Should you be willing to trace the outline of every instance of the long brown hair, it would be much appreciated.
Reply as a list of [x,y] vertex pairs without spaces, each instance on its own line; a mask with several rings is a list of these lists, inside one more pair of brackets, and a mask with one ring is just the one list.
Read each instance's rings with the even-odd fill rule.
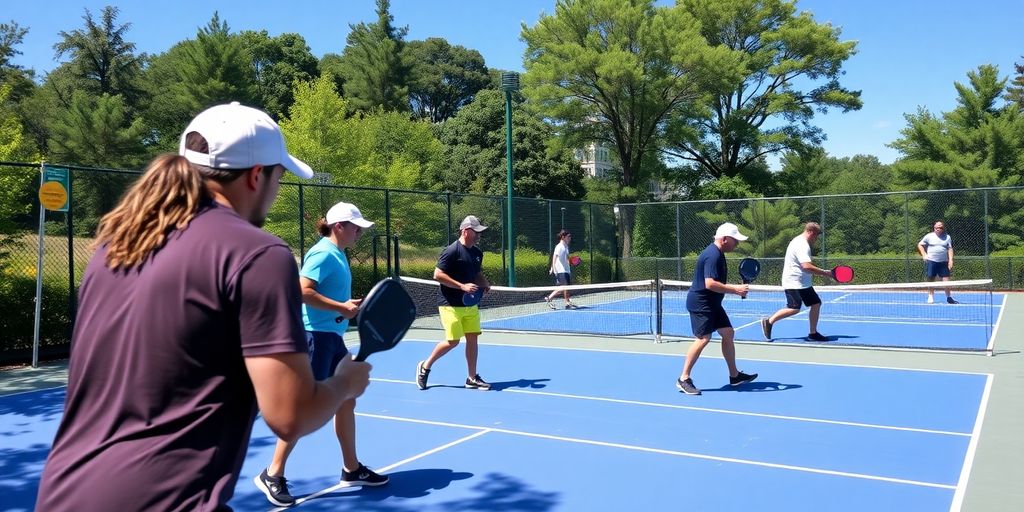
[[[132,185],[114,209],[102,217],[93,248],[107,244],[106,264],[110,269],[129,268],[142,264],[149,255],[164,244],[168,234],[177,229],[184,229],[197,213],[202,202],[212,197],[204,181],[209,179],[224,183],[237,179],[242,173],[232,169],[215,169],[190,163],[185,157],[172,154],[162,154],[153,159],[141,178]],[[186,147],[193,151],[208,154],[208,143],[198,132],[190,132],[186,138]],[[269,171],[274,166],[266,166],[263,171]]]

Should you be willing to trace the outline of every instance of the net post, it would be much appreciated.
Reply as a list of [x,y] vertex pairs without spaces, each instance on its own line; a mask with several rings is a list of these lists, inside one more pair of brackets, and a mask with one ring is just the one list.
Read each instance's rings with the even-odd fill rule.
[[659,273],[656,264],[655,271],[655,278],[653,282],[655,294],[655,314],[656,318],[655,323],[655,330],[654,337],[656,343],[662,343],[663,323],[663,306],[662,283],[659,277]]

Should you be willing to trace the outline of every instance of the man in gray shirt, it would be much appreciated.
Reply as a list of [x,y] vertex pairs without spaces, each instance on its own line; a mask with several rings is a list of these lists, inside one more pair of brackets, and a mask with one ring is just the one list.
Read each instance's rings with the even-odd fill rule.
[[309,166],[288,155],[278,125],[263,112],[235,104],[215,106],[199,114],[185,130],[178,155],[159,155],[113,210],[101,219],[94,255],[84,273],[72,341],[65,411],[41,478],[37,511],[226,510],[239,475],[258,405],[267,424],[280,438],[293,440],[315,430],[328,421],[343,402],[359,396],[368,384],[369,365],[346,359],[326,381],[313,380],[301,318],[301,300],[296,262],[286,242],[260,229],[279,188],[279,180],[286,169],[304,178],[313,174]]
[[[936,221],[933,226],[933,232],[926,234],[918,244],[918,250],[925,263],[925,274],[929,281],[934,281],[937,277],[944,281],[949,281],[954,258],[951,236],[946,233],[943,221]],[[951,297],[951,292],[949,288],[945,288],[946,302],[950,304],[958,304],[956,300]],[[929,304],[934,303],[934,290],[929,288],[927,300]]]

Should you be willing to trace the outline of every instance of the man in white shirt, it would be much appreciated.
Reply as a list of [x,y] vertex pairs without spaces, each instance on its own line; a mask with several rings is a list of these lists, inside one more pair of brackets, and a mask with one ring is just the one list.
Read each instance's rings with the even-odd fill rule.
[[[925,274],[929,281],[934,281],[937,276],[943,281],[949,281],[951,269],[953,268],[953,256],[952,239],[945,231],[943,221],[936,221],[933,226],[933,232],[926,234],[918,244],[918,249],[925,263]],[[945,291],[947,304],[958,304],[956,300],[952,298],[950,289],[946,287]],[[933,289],[929,289],[927,301],[929,304],[934,303]]]
[[814,222],[808,222],[805,226],[803,232],[792,240],[788,246],[784,259],[781,284],[785,291],[787,305],[769,317],[760,319],[765,340],[771,340],[772,327],[776,322],[799,313],[802,305],[809,307],[809,333],[806,338],[811,341],[824,342],[830,340],[818,332],[817,327],[820,312],[821,300],[812,286],[813,273],[828,278],[829,272],[813,265],[810,244],[814,243],[822,232],[820,225]]

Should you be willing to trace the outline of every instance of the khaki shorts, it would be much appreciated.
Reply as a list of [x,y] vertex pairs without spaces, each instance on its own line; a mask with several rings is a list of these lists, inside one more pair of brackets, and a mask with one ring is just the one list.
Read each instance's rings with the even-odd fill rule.
[[446,336],[445,340],[452,341],[459,340],[466,334],[479,334],[481,331],[479,311],[478,306],[463,307],[443,306],[439,306],[439,315]]

